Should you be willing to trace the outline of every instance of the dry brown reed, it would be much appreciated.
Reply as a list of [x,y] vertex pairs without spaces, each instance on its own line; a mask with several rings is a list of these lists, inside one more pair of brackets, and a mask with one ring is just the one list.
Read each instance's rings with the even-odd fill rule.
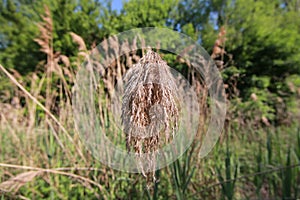
[[[124,94],[122,108],[122,120],[126,137],[127,146],[129,152],[131,146],[134,146],[134,151],[138,153],[151,151],[158,147],[159,140],[161,139],[161,131],[163,130],[165,137],[165,141],[169,141],[171,133],[173,137],[178,126],[179,109],[178,104],[178,100],[175,81],[167,66],[166,62],[162,60],[158,54],[152,51],[148,51],[146,55],[140,60],[126,76],[127,81]],[[139,140],[148,139],[144,142],[154,143],[151,148],[147,145],[143,146],[138,144]]]
[[[69,58],[59,52],[55,52],[53,45],[53,23],[50,9],[45,5],[45,14],[41,17],[43,21],[38,24],[39,29],[40,33],[39,37],[34,40],[41,46],[41,51],[47,55],[47,61],[44,67],[45,74],[46,84],[45,109],[49,111],[45,117],[45,128],[50,130],[60,145],[72,160],[72,153],[66,148],[65,148],[63,143],[60,139],[59,133],[60,131],[64,132],[68,139],[74,146],[79,156],[84,160],[85,159],[82,153],[82,150],[79,146],[79,139],[71,137],[64,126],[69,125],[73,126],[73,123],[68,114],[72,113],[72,108],[70,84],[71,86],[74,82],[74,74]],[[82,38],[74,33],[70,33],[72,38],[80,45],[78,50],[86,50],[86,46]],[[57,124],[51,124],[49,117],[53,120],[55,115],[51,113],[54,113],[58,115],[58,119],[54,120]],[[61,99],[59,102],[55,99]],[[43,84],[41,80],[39,84]],[[52,116],[49,115],[50,112]]]
[[[15,176],[4,182],[0,183],[0,189],[7,192],[16,191],[23,185],[33,180],[35,177],[40,176],[47,173],[50,174],[55,174],[62,175],[74,178],[76,180],[83,181],[89,184],[93,185],[97,187],[103,192],[106,190],[98,183],[82,176],[73,173],[65,172],[68,171],[74,171],[75,168],[61,168],[47,169],[35,167],[21,165],[17,165],[0,163],[0,167],[11,168],[25,170],[32,170],[30,171],[21,173]],[[104,192],[104,194],[103,198],[107,199]],[[87,185],[88,189],[92,189],[92,188]]]
[[[218,37],[215,42],[211,56],[215,61],[217,61],[216,63],[219,68],[223,68],[224,54],[226,54],[225,48],[226,36],[226,30],[224,26],[220,28],[220,33],[219,31]],[[220,57],[219,61],[217,58],[219,58]]]
[[[142,156],[144,154],[149,154],[149,166],[151,166],[153,171],[155,171],[156,164],[155,155],[154,153],[161,147],[171,140],[171,135],[173,139],[178,127],[178,125],[180,110],[177,88],[174,77],[172,75],[166,62],[162,60],[158,54],[150,50],[139,60],[140,61],[129,70],[125,77],[125,90],[122,105],[122,115],[121,115],[124,133],[126,134],[126,142],[127,150],[135,152],[138,157]],[[142,168],[142,173],[146,176]]]
[[[53,101],[53,96],[51,90],[51,83],[53,67],[54,60],[53,41],[52,43],[53,37],[53,23],[50,10],[48,6],[43,7],[45,11],[45,15],[41,17],[43,21],[38,24],[39,29],[40,33],[39,37],[33,40],[36,42],[41,46],[41,52],[44,52],[47,56],[47,64],[45,65],[46,77],[46,104],[45,106],[47,110],[51,110],[51,105]],[[48,119],[48,115],[46,115],[46,122]]]

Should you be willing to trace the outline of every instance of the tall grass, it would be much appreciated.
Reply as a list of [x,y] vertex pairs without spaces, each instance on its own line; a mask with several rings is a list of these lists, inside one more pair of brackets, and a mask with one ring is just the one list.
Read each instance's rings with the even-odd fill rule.
[[[82,38],[74,33],[69,33],[73,40],[78,46],[79,51],[75,63],[71,63],[69,58],[56,52],[52,47],[52,30],[51,13],[45,8],[44,22],[39,25],[42,35],[35,40],[41,45],[41,51],[47,55],[47,60],[45,64],[25,80],[14,71],[9,71],[0,65],[0,77],[11,82],[12,91],[7,99],[1,96],[0,111],[0,194],[1,198],[36,199],[146,199],[294,199],[300,198],[300,128],[298,124],[287,127],[262,126],[258,127],[237,126],[228,120],[224,134],[212,152],[205,158],[200,160],[197,156],[203,135],[206,129],[205,124],[209,117],[209,109],[207,105],[208,91],[205,85],[189,63],[184,63],[188,70],[186,76],[195,87],[199,100],[200,108],[203,114],[199,119],[201,126],[195,141],[183,156],[169,166],[155,172],[156,181],[150,190],[147,186],[147,180],[139,174],[130,174],[113,170],[99,163],[82,144],[74,128],[72,109],[71,88],[74,84],[76,71],[89,51]],[[142,56],[143,52],[133,51],[131,53],[119,58],[105,70],[98,64],[99,71],[103,79],[102,87],[103,91],[99,91],[99,117],[102,124],[110,122],[109,118],[112,111],[108,105],[114,89],[114,83],[120,81],[131,65],[138,62]],[[223,37],[226,32],[223,28],[214,49],[212,57],[218,61],[220,70],[224,67],[222,62],[225,54]],[[116,41],[111,41],[110,45],[106,44],[105,51],[117,53],[120,48],[135,48],[129,45],[125,47],[119,47]],[[118,143],[120,139],[119,133],[112,128],[108,133],[112,142]]]

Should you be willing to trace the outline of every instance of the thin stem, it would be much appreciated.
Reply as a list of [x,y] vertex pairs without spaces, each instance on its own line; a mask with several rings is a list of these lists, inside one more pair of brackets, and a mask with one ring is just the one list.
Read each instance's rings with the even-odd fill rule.
[[[74,141],[71,136],[70,136],[68,132],[55,116],[41,103],[29,92],[15,79],[13,75],[11,75],[0,63],[0,68],[13,83],[17,86],[35,103],[42,108],[47,115],[56,123],[67,136],[70,141],[76,146],[75,142]],[[76,148],[80,156],[83,158],[82,152],[77,148]]]
[[94,181],[89,179],[82,176],[67,172],[63,171],[66,170],[72,170],[85,169],[89,169],[87,168],[60,168],[48,169],[35,167],[18,165],[2,163],[0,163],[0,167],[14,168],[19,169],[28,170],[32,170],[47,173],[57,174],[62,175],[68,176],[73,178],[82,180],[87,182],[98,187],[102,193],[103,192],[105,191],[103,187],[101,185]]

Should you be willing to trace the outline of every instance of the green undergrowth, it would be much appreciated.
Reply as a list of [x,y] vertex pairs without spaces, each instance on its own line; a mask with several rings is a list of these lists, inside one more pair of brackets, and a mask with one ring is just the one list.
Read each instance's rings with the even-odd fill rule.
[[[211,199],[215,198],[220,199],[296,199],[300,197],[300,167],[300,129],[296,124],[288,127],[267,127],[256,129],[241,129],[230,128],[225,131],[217,144],[207,157],[199,159],[196,149],[192,147],[179,159],[166,168],[156,171],[156,177],[158,181],[149,187],[143,175],[120,172],[108,168],[92,157],[86,149],[82,146],[83,157],[79,156],[77,149],[62,136],[63,149],[50,132],[45,132],[41,129],[34,129],[29,133],[19,131],[11,133],[9,129],[1,128],[0,141],[1,163],[52,169],[73,167],[63,172],[80,176],[95,182],[98,186],[81,179],[66,174],[50,173],[41,173],[19,187],[11,185],[10,192],[1,193],[1,199],[26,197],[32,199]],[[7,167],[1,167],[0,176],[0,182],[5,182],[11,177],[21,173],[35,170],[18,169]],[[98,168],[92,171],[91,168]]]

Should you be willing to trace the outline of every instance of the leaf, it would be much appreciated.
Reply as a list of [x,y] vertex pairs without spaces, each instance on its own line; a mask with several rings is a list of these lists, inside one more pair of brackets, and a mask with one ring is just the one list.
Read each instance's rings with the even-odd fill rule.
[[0,189],[3,190],[8,191],[12,191],[17,192],[19,189],[21,187],[27,183],[33,180],[36,176],[39,176],[44,172],[40,171],[28,171],[30,172],[26,172],[19,174],[16,176],[8,180],[1,183],[0,184]]
[[86,51],[87,49],[84,41],[82,37],[81,37],[75,33],[74,32],[70,32],[70,34],[74,42],[76,42],[79,46],[79,50],[82,51]]

